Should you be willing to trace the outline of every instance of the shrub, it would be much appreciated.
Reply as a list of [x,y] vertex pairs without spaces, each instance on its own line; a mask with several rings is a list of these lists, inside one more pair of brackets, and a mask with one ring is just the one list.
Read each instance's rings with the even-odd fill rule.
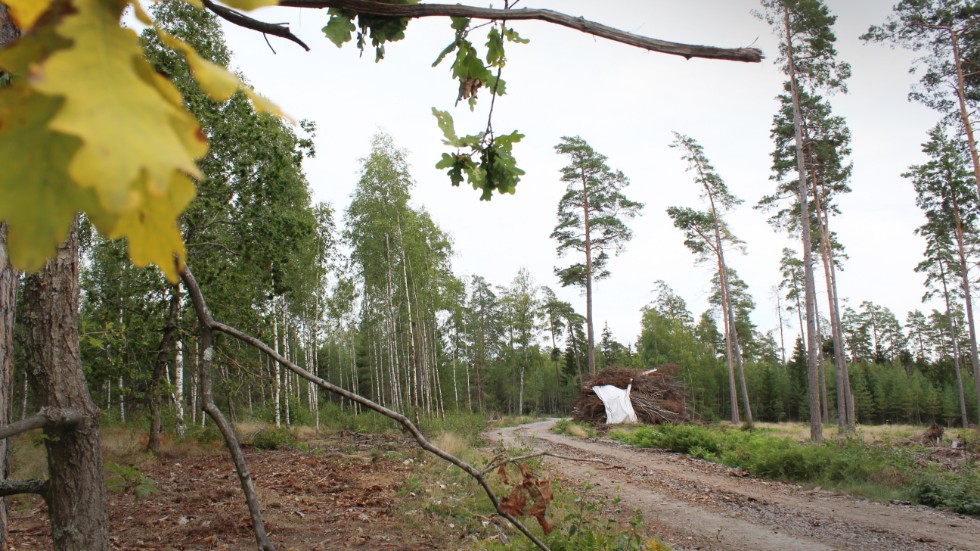
[[253,446],[259,449],[268,450],[275,450],[290,446],[295,443],[295,438],[291,431],[281,428],[270,428],[260,430],[252,435],[250,440]]

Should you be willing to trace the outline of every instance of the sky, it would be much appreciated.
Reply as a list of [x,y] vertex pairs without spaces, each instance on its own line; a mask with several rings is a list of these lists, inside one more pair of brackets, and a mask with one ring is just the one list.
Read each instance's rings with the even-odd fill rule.
[[[751,0],[608,0],[525,0],[517,6],[549,8],[659,39],[727,47],[758,46],[768,58],[758,64],[683,58],[641,50],[539,22],[513,22],[513,27],[531,43],[508,46],[505,73],[509,93],[496,101],[493,125],[498,134],[518,130],[527,136],[514,150],[524,175],[515,195],[497,195],[486,203],[466,184],[456,189],[435,165],[445,148],[431,108],[451,111],[460,134],[474,133],[485,126],[489,101],[484,97],[472,114],[463,104],[454,107],[458,86],[450,78],[449,63],[432,68],[436,55],[454,39],[447,19],[412,20],[405,41],[387,44],[385,60],[375,64],[373,50],[361,54],[352,44],[337,49],[319,31],[327,22],[326,11],[270,8],[252,13],[257,19],[285,23],[313,49],[308,53],[292,43],[269,37],[274,52],[259,33],[225,25],[227,42],[235,54],[232,62],[259,92],[275,101],[293,118],[317,122],[316,156],[304,165],[316,200],[328,202],[342,213],[359,178],[360,160],[368,154],[372,135],[386,131],[407,154],[416,184],[412,197],[454,241],[456,273],[481,275],[494,284],[507,285],[522,267],[583,313],[585,300],[578,288],[561,289],[552,269],[573,259],[558,259],[550,234],[556,223],[557,204],[564,191],[558,172],[568,161],[553,151],[562,136],[581,136],[631,180],[626,195],[645,204],[642,215],[630,223],[635,235],[623,254],[610,261],[611,277],[595,284],[594,316],[597,335],[607,323],[619,343],[635,343],[640,331],[641,308],[654,299],[654,282],[663,280],[684,299],[695,316],[707,309],[712,267],[698,265],[665,212],[668,206],[700,207],[699,192],[677,150],[670,148],[673,130],[696,138],[733,193],[745,201],[727,217],[733,232],[747,243],[747,254],[727,253],[728,262],[748,284],[757,306],[752,318],[760,331],[779,330],[773,288],[779,281],[778,262],[784,246],[800,249],[799,238],[769,227],[765,214],[753,208],[761,196],[772,192],[769,132],[783,78],[775,62],[778,44],[767,25],[752,15],[759,3]],[[884,23],[895,0],[826,0],[835,15],[839,57],[853,66],[847,94],[830,98],[836,115],[845,116],[852,134],[853,192],[840,199],[841,216],[831,223],[848,255],[838,276],[840,297],[855,308],[865,299],[892,309],[901,320],[921,303],[923,278],[914,271],[925,245],[913,232],[922,222],[910,183],[900,176],[911,164],[924,161],[920,146],[939,115],[906,99],[915,78],[909,74],[913,54],[881,44],[863,44],[858,38],[870,25]],[[788,322],[785,346],[791,349],[796,323]],[[816,276],[822,306],[826,300],[819,271]]]

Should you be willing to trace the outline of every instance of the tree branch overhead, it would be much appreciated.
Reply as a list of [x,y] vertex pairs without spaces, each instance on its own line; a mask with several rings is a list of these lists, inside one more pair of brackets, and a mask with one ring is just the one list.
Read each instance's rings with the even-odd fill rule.
[[[754,48],[727,48],[679,43],[642,36],[586,19],[547,9],[503,9],[483,8],[458,4],[391,4],[368,0],[283,0],[279,6],[299,8],[334,8],[369,15],[405,18],[440,17],[463,17],[485,20],[537,20],[569,28],[601,38],[655,52],[680,56],[687,59],[699,58],[758,63],[764,58],[761,50]],[[252,28],[237,21],[229,19],[233,23]]]

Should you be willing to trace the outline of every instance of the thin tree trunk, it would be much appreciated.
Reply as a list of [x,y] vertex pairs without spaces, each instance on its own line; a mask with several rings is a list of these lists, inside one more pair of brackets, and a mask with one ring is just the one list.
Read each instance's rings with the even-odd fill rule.
[[949,336],[951,340],[951,345],[953,349],[953,360],[956,378],[959,404],[960,408],[962,425],[964,428],[969,426],[969,421],[966,407],[964,387],[962,378],[961,367],[961,358],[957,336],[958,331],[954,321],[946,278],[945,268],[941,256],[938,261],[943,289],[943,295],[946,308],[946,312],[949,329]]
[[[0,426],[5,426],[13,422],[13,358],[14,354],[13,343],[13,334],[15,319],[17,291],[17,277],[7,258],[6,239],[6,225],[0,221]],[[10,439],[1,439],[0,444],[0,482],[7,480],[10,472]],[[7,536],[8,530],[7,501],[5,497],[0,502],[0,550],[8,549]],[[0,48],[5,41],[3,25],[6,20],[6,7],[0,4]]]
[[[281,368],[279,362],[273,362],[274,386],[273,398],[274,412],[274,418],[276,429],[281,428],[281,394],[282,390],[281,383]],[[278,317],[276,307],[276,298],[273,296],[272,303],[273,337],[273,345],[274,351],[278,354],[280,349],[279,348]]]
[[786,356],[784,334],[784,323],[781,304],[781,297],[778,288],[776,290],[777,312],[779,323],[780,347],[782,364],[786,365]]
[[[952,192],[952,203],[956,224],[955,230],[960,264],[962,289],[964,293],[971,351],[971,359],[976,387],[976,394],[980,405],[980,362],[978,362],[978,355],[977,342],[970,284],[964,242],[964,232],[955,192]],[[978,407],[978,418],[980,418],[980,407]]]
[[59,550],[107,550],[109,546],[107,507],[99,433],[98,411],[89,394],[80,357],[78,327],[79,288],[78,283],[78,222],[76,218],[63,245],[58,248],[55,258],[49,260],[38,274],[26,279],[24,293],[25,320],[29,361],[34,368],[28,371],[37,406],[79,410],[83,415],[83,421],[73,429],[44,429],[49,472],[47,502],[54,546]]
[[181,299],[180,284],[173,286],[167,320],[156,356],[149,389],[150,421],[150,427],[146,449],[149,452],[155,452],[159,450],[161,443],[162,419],[162,380],[167,369],[167,361],[172,341],[175,335],[177,319]]
[[819,351],[817,342],[815,312],[815,288],[812,267],[811,241],[810,237],[811,228],[808,202],[806,168],[803,153],[802,122],[799,94],[790,24],[789,9],[784,6],[784,28],[786,33],[787,57],[792,97],[797,163],[799,180],[800,222],[803,246],[804,280],[807,328],[808,368],[808,383],[810,426],[811,439],[817,443],[823,440],[820,405],[819,379]]
[[[834,362],[836,370],[836,387],[839,433],[844,434],[854,428],[855,424],[848,369],[843,347],[843,333],[840,320],[836,281],[836,269],[833,254],[828,212],[821,203],[819,190],[820,186],[815,172],[811,176],[815,212],[820,236],[821,254],[827,290],[828,306],[834,345]],[[825,379],[822,383],[824,398],[824,423],[829,420],[827,389]],[[815,157],[812,163],[816,164]]]
[[587,348],[588,367],[590,379],[596,379],[596,369],[594,345],[593,312],[592,279],[592,252],[589,197],[586,177],[583,169],[582,173],[583,195],[583,217],[586,264],[586,317],[588,350]]
[[[415,321],[412,314],[412,302],[408,284],[406,258],[404,244],[400,243],[399,245],[402,262],[403,282],[407,312],[408,328],[408,334],[407,339],[409,346],[409,358],[411,370],[412,398],[413,402],[414,420],[416,425],[420,425],[419,416],[420,403],[419,388],[419,382],[420,376],[418,359],[415,340]],[[398,227],[400,241],[403,237],[399,220]]]

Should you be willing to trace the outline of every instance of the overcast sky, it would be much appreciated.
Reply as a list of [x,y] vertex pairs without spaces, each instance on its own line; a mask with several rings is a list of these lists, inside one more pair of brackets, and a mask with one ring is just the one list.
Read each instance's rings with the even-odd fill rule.
[[[618,341],[633,344],[639,333],[640,309],[653,299],[654,281],[663,280],[685,299],[696,317],[707,308],[711,267],[697,265],[664,211],[671,205],[699,207],[698,192],[676,150],[668,148],[675,130],[698,140],[733,193],[746,202],[728,217],[733,231],[747,243],[748,255],[729,253],[729,263],[748,284],[758,306],[752,318],[762,332],[778,328],[772,289],[779,281],[778,262],[784,245],[800,249],[799,240],[769,228],[764,214],[752,208],[761,196],[771,192],[769,132],[783,78],[775,64],[776,43],[769,28],[750,13],[759,4],[750,0],[629,1],[525,0],[518,6],[550,8],[652,37],[696,44],[761,48],[768,58],[760,64],[678,58],[644,51],[535,21],[512,24],[531,44],[508,47],[508,95],[497,100],[493,127],[499,132],[519,130],[527,136],[514,150],[526,174],[516,193],[485,202],[469,187],[452,188],[446,175],[433,168],[444,148],[431,108],[452,110],[459,133],[474,133],[485,124],[489,101],[482,101],[473,115],[463,106],[453,109],[457,89],[449,74],[449,63],[432,69],[431,63],[454,36],[446,19],[411,21],[404,41],[387,45],[387,58],[376,65],[372,51],[361,56],[351,44],[339,50],[321,35],[327,12],[277,8],[254,12],[262,20],[286,23],[313,48],[309,54],[293,44],[270,37],[275,54],[260,34],[226,26],[234,63],[260,92],[277,102],[295,119],[312,119],[318,124],[317,157],[305,165],[316,200],[331,202],[339,212],[346,208],[373,133],[385,131],[408,153],[416,182],[414,198],[455,241],[457,274],[480,274],[496,284],[508,284],[522,266],[530,270],[538,284],[550,286],[584,313],[584,297],[576,289],[560,289],[552,268],[560,263],[550,234],[556,222],[556,206],[564,190],[558,170],[568,162],[552,150],[562,136],[580,135],[632,180],[625,193],[646,205],[643,215],[632,223],[635,234],[625,253],[610,262],[612,277],[595,285],[596,333],[607,321]],[[857,36],[887,18],[894,0],[828,0],[827,5],[837,17],[838,55],[853,66],[848,94],[831,98],[835,113],[845,117],[852,132],[853,192],[839,201],[843,215],[831,223],[849,255],[839,276],[840,296],[855,307],[866,299],[891,308],[903,322],[909,309],[921,308],[922,277],[914,272],[924,245],[912,232],[922,222],[911,185],[899,175],[923,157],[919,149],[937,114],[906,99],[914,78],[908,72],[913,55],[883,45],[863,45]]]

